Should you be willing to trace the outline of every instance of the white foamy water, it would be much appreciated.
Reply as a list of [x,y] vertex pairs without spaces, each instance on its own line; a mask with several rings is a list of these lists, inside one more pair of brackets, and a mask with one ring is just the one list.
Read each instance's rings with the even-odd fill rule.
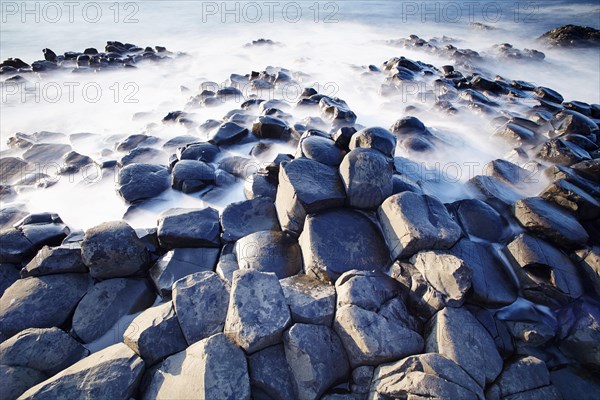
[[[39,3],[39,22],[35,22],[34,15],[2,5],[1,58],[19,57],[28,62],[43,58],[41,49],[48,47],[59,53],[94,47],[102,51],[107,39],[133,43],[142,47],[161,45],[172,51],[187,54],[159,64],[141,63],[138,68],[92,74],[57,73],[43,76],[27,76],[29,94],[11,94],[3,85],[0,136],[3,155],[21,155],[20,151],[7,151],[6,140],[17,132],[54,131],[67,135],[58,141],[72,144],[73,149],[98,161],[117,159],[126,153],[115,152],[115,144],[131,134],[143,133],[160,138],[152,147],[160,149],[162,144],[175,136],[193,134],[201,140],[206,138],[179,125],[163,125],[160,120],[170,111],[183,110],[188,99],[199,92],[200,84],[209,81],[224,83],[232,73],[241,74],[264,70],[267,66],[282,67],[304,74],[295,76],[299,88],[313,86],[322,93],[343,98],[358,116],[357,124],[388,127],[405,115],[406,105],[418,105],[423,111],[413,113],[448,144],[445,148],[416,160],[444,172],[452,183],[438,193],[443,201],[451,201],[467,195],[459,184],[479,173],[486,162],[506,155],[511,148],[488,139],[495,128],[488,117],[467,113],[454,117],[432,111],[411,94],[391,100],[377,95],[384,75],[364,74],[369,64],[380,65],[391,57],[401,56],[438,66],[453,64],[452,60],[422,51],[408,50],[385,43],[414,34],[426,39],[444,36],[455,38],[457,47],[475,49],[485,57],[479,66],[488,71],[491,79],[497,74],[507,79],[520,79],[556,89],[567,99],[600,104],[600,58],[597,50],[546,50],[534,39],[549,29],[568,23],[598,26],[598,5],[584,3],[545,2],[536,9],[520,6],[481,2],[472,12],[461,2],[426,2],[428,9],[421,9],[423,3],[373,1],[280,3],[273,11],[273,23],[265,2],[227,2],[229,14],[224,13],[221,2],[178,1],[174,2],[142,1],[126,3],[102,2],[80,2],[71,16],[63,6],[58,21],[47,3]],[[81,173],[62,178],[51,188],[22,191],[14,202],[25,202],[29,211],[55,211],[72,227],[84,229],[104,221],[122,218],[128,207],[114,191],[114,176],[106,172],[101,180],[87,179]],[[157,212],[172,207],[222,206],[244,198],[241,181],[227,193],[209,202],[202,201],[197,194],[189,195],[169,190],[127,217],[134,227],[154,226]],[[545,51],[546,59],[542,62],[500,61],[492,55],[492,45],[509,42],[517,49],[533,48]],[[214,108],[194,108],[192,118],[200,124],[208,119],[221,119],[228,111],[239,107],[243,98]],[[244,47],[246,43],[264,37],[279,42],[280,46]],[[282,145],[259,161],[267,163],[278,152],[294,152],[291,148]],[[471,28],[472,21],[487,24],[497,29],[488,31]],[[76,142],[69,142],[69,135],[83,132],[93,134]],[[251,147],[245,146],[230,150],[231,155],[247,155]],[[293,104],[297,98],[296,87],[288,87],[287,97]],[[308,114],[293,109],[289,110],[298,122]],[[53,168],[43,164],[39,170],[51,174]],[[455,5],[461,8],[462,16],[451,13]],[[511,111],[519,112],[519,104],[507,106]],[[503,16],[499,16],[491,4],[501,8]],[[98,8],[102,10],[101,17],[91,13]],[[302,11],[299,17],[294,4],[299,4]],[[133,118],[138,113],[146,113],[143,118]],[[166,155],[156,162],[165,162]]]

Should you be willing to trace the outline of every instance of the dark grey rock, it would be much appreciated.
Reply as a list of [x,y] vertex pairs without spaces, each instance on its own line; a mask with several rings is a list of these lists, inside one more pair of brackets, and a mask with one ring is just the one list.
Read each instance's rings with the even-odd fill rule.
[[4,337],[8,338],[19,332],[28,328],[49,328],[55,326],[62,326],[70,316],[80,300],[85,294],[91,284],[91,280],[88,274],[61,274],[27,278],[18,280],[5,291],[0,301],[0,320],[2,320],[0,331]]
[[336,298],[336,293],[333,286],[305,275],[302,274],[279,280],[285,297],[290,310],[293,322],[310,324],[331,326],[334,318]]
[[277,231],[259,231],[243,237],[236,242],[235,249],[238,265],[241,270],[247,269],[265,272],[271,272],[276,274],[279,279],[283,279],[296,274],[302,269],[302,259],[301,250],[299,245],[297,239],[288,233]]
[[160,305],[149,308],[136,317],[131,323],[124,333],[123,337],[124,343],[141,356],[144,361],[146,366],[150,366],[166,357],[183,350],[187,347],[187,343],[184,337],[178,321],[178,317],[175,312],[172,302],[167,302]]
[[7,383],[0,388],[0,396],[6,400],[15,400],[28,389],[45,380],[47,377],[43,372],[27,367],[3,365],[0,364],[0,381]]
[[22,331],[0,344],[0,364],[14,366],[26,367],[35,369],[49,376],[51,376],[70,366],[88,354],[88,352],[80,343],[63,331],[55,327],[44,329],[31,328]]
[[81,256],[84,264],[89,268],[91,276],[98,279],[129,276],[141,271],[147,265],[149,258],[148,251],[144,243],[137,236],[134,230],[124,221],[115,221],[101,224],[86,231],[81,246]]
[[459,366],[451,360],[438,353],[428,353],[408,357],[393,363],[383,364],[376,368],[371,385],[371,391],[370,398],[380,400],[391,398],[400,398],[404,396],[408,398],[464,399],[483,400],[484,396],[483,391],[473,379]]
[[220,152],[220,150],[218,146],[214,144],[205,142],[198,142],[196,143],[191,143],[185,146],[178,149],[176,154],[179,160],[190,160],[201,161],[207,163],[214,162]]
[[130,135],[116,145],[116,150],[122,152],[130,151],[138,147],[143,144],[144,145],[150,145],[156,143],[159,139],[155,137],[142,134],[134,134]]
[[349,149],[353,150],[357,148],[369,148],[377,150],[387,157],[394,157],[397,139],[390,131],[380,127],[372,127],[363,129],[353,134],[349,143]]
[[589,153],[580,147],[573,143],[559,138],[554,138],[532,149],[535,156],[541,160],[565,166],[567,166],[591,159]]
[[493,137],[501,138],[505,140],[511,144],[516,146],[520,146],[524,144],[531,144],[536,143],[537,139],[535,132],[523,126],[513,123],[507,123],[499,128],[494,132]]
[[556,389],[551,385],[549,372],[544,362],[532,356],[520,357],[508,363],[494,384],[486,390],[486,398],[491,399],[516,399],[539,398],[558,400],[562,398]]
[[539,197],[532,197],[516,201],[514,208],[514,213],[519,223],[532,233],[542,238],[547,239],[559,246],[567,248],[574,248],[582,246],[588,241],[589,237],[586,231],[581,225],[573,216],[563,209]]
[[253,354],[248,357],[249,372],[251,388],[255,399],[260,397],[257,392],[266,394],[270,399],[277,400],[285,400],[294,398],[295,396],[292,378],[285,356],[284,346],[280,344],[266,348]]
[[131,203],[155,197],[169,188],[170,182],[170,176],[168,170],[163,166],[148,164],[138,164],[134,163],[119,169],[118,178],[116,185],[116,189],[120,196],[127,202]]
[[305,271],[307,275],[326,281],[333,281],[349,269],[366,270],[380,270],[388,267],[390,263],[389,253],[380,230],[376,223],[360,212],[349,209],[336,209],[309,215],[307,219],[305,228],[300,236],[299,241],[302,251]]
[[220,218],[222,229],[222,240],[228,242],[233,242],[255,232],[269,230],[278,230],[279,228],[275,206],[270,198],[260,197],[255,199],[229,204],[223,211]]
[[317,399],[329,388],[347,379],[349,372],[348,360],[341,342],[334,331],[330,328],[322,325],[312,325],[295,323],[284,335],[285,356],[290,369],[294,384],[295,398],[302,400]]
[[30,163],[36,164],[41,168],[42,168],[48,165],[46,164],[59,162],[63,156],[72,150],[70,145],[66,144],[44,143],[36,143],[26,150],[23,154],[23,159]]
[[285,121],[281,119],[269,116],[261,116],[253,123],[252,130],[253,134],[259,138],[272,139],[280,139],[285,138],[289,135],[291,131],[289,127]]
[[259,171],[259,172],[249,177],[245,181],[244,192],[246,199],[254,199],[260,197],[266,197],[271,199],[275,202],[277,190],[276,182],[274,182],[269,178],[267,173],[263,171]]
[[453,361],[461,367],[482,387],[494,381],[501,372],[503,367],[503,362],[490,335],[470,312],[463,308],[455,308],[447,307],[437,313],[429,323],[426,347],[426,352],[437,352]]
[[325,118],[339,124],[353,125],[356,120],[357,116],[349,107],[347,103],[343,100],[338,98],[332,98],[324,95],[319,101],[319,105],[321,112]]
[[178,280],[192,274],[203,271],[213,271],[218,260],[220,251],[216,248],[177,248],[168,252],[157,261],[150,270],[149,275],[161,296],[168,296],[171,292],[173,284]]
[[551,123],[555,130],[551,134],[554,136],[558,136],[570,134],[577,134],[587,136],[597,134],[599,129],[597,124],[590,118],[574,110],[564,110],[555,115]]
[[229,305],[224,332],[231,340],[247,352],[252,353],[281,342],[283,332],[291,323],[290,312],[284,295],[278,280],[275,274],[248,270],[241,270],[234,272]]
[[511,304],[517,299],[517,289],[516,284],[513,279],[511,273],[498,256],[492,246],[487,244],[471,241],[467,239],[463,239],[447,251],[462,260],[471,271],[471,292],[469,298],[471,302],[477,303],[487,307],[495,308]]
[[118,161],[118,165],[123,167],[128,165],[135,164],[167,164],[168,160],[168,154],[161,150],[150,147],[137,147],[129,152],[129,153],[121,157]]
[[323,164],[335,167],[340,164],[344,156],[344,151],[334,144],[336,143],[328,137],[323,137],[315,135],[311,135],[301,139],[299,146],[299,150],[301,155],[309,159],[317,161]]
[[583,400],[595,400],[596,394],[600,392],[600,381],[597,376],[590,371],[584,369],[568,366],[564,368],[550,371],[550,378],[553,385],[559,392],[564,400],[571,397]]
[[298,233],[303,229],[305,219],[307,214],[316,212],[331,208],[342,206],[346,197],[342,183],[337,170],[313,160],[303,159],[297,159],[281,166],[279,173],[279,184],[275,203],[281,228],[287,230]]
[[412,354],[420,353],[423,349],[424,343],[423,338],[417,333],[407,327],[403,321],[395,316],[392,308],[387,316],[386,308],[378,312],[370,311],[355,305],[346,305],[337,308],[333,327],[340,338],[348,355],[350,363],[353,368],[362,365],[370,365],[375,366],[385,362],[394,361]]
[[238,142],[249,134],[249,130],[241,126],[234,122],[226,122],[218,127],[211,136],[209,140],[210,143],[213,143],[219,146],[233,144]]
[[20,398],[27,399],[54,399],[58,393],[65,398],[82,398],[86,396],[127,399],[133,396],[142,377],[144,370],[144,361],[123,343],[118,343],[83,359],[45,381],[33,387],[24,393]]
[[596,367],[600,365],[600,306],[596,300],[584,300],[580,299],[571,303],[557,312],[559,332],[558,331],[559,349],[565,354],[582,364],[590,364]]
[[79,273],[88,272],[87,268],[83,263],[81,256],[81,248],[74,246],[64,246],[54,247],[44,246],[37,254],[21,271],[21,277],[37,276],[64,273]]
[[32,171],[29,168],[29,163],[25,161],[20,158],[14,157],[3,157],[0,160],[0,183],[7,184],[12,184],[17,182],[23,178],[27,173]]
[[460,228],[448,213],[444,205],[435,198],[425,195],[421,195],[410,192],[405,192],[391,196],[385,200],[377,212],[387,244],[391,252],[392,257],[396,259],[409,257],[421,250],[434,249],[448,249],[457,242],[462,233]]
[[11,264],[0,264],[0,298],[5,290],[9,287],[19,279],[21,278],[19,271],[15,265]]
[[192,345],[185,350],[171,356],[158,366],[142,398],[146,400],[157,399],[189,399],[196,398],[222,400],[230,399],[249,400],[251,395],[247,364],[244,352],[233,344],[222,334],[216,334]]
[[524,297],[538,303],[555,305],[555,302],[564,303],[577,298],[583,294],[583,289],[576,268],[564,253],[542,240],[531,236],[522,234],[513,240],[507,247],[509,258],[518,277]]
[[189,247],[220,247],[220,234],[219,215],[218,211],[210,207],[202,209],[196,209],[174,208],[163,212],[158,218],[158,239],[161,246],[170,249],[180,247],[184,248]]
[[101,337],[117,323],[121,317],[144,310],[153,304],[156,296],[145,279],[116,278],[102,281],[95,284],[83,297],[77,306],[73,315],[72,326],[73,333],[85,343],[89,343]]
[[173,291],[172,295],[174,308],[185,339],[189,345],[223,331],[226,316],[229,302],[229,284],[212,271],[204,271],[192,274],[180,279],[173,284]]
[[510,185],[517,185],[529,183],[529,179],[532,179],[532,173],[524,168],[503,159],[498,159],[496,160],[492,160],[483,167],[484,175],[493,176]]
[[237,258],[234,251],[235,247],[234,243],[230,243],[223,246],[215,271],[219,277],[230,284],[233,279],[233,273],[240,268],[237,262]]
[[446,305],[454,307],[460,307],[463,303],[468,292],[471,289],[473,272],[469,266],[461,259],[451,254],[445,253],[441,251],[423,251],[416,254],[410,261],[420,273],[425,280],[440,294],[442,299]]
[[563,179],[561,179],[552,183],[540,193],[540,197],[561,207],[575,214],[580,219],[586,220],[600,217],[600,202],[582,189],[575,185]]
[[344,158],[339,168],[339,172],[346,191],[348,204],[353,207],[358,208],[370,209],[378,207],[384,200],[392,194],[393,186],[392,180],[393,170],[393,164],[392,159],[385,156],[378,151],[373,149],[359,147],[349,152]]
[[512,232],[507,219],[492,207],[483,201],[478,199],[464,199],[452,203],[448,208],[463,230],[469,237],[498,243],[507,240]]
[[477,175],[469,180],[467,183],[467,187],[473,190],[475,196],[482,199],[495,208],[503,210],[511,206],[519,199],[523,197],[517,190],[515,187],[494,176],[487,176]]
[[172,174],[171,184],[174,189],[187,193],[191,193],[196,192],[206,187],[215,183],[215,172],[212,166],[202,161],[185,159],[176,163],[173,169]]
[[589,249],[578,250],[572,255],[572,259],[577,263],[577,267],[581,273],[584,282],[588,282],[589,286],[600,296],[600,247],[595,246]]

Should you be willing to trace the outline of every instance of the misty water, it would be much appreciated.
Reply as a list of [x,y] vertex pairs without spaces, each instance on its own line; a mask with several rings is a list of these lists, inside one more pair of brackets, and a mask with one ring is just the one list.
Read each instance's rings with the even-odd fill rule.
[[[56,7],[47,2],[31,3],[27,13],[21,8],[22,3],[2,2],[0,58],[18,57],[29,63],[43,58],[41,50],[48,47],[58,54],[93,47],[102,50],[107,40],[133,43],[141,47],[159,45],[173,52],[172,60],[159,63],[140,63],[139,68],[88,74],[64,72],[27,77],[28,82],[15,93],[6,84],[2,84],[1,142],[2,155],[19,155],[19,151],[7,148],[6,140],[17,132],[30,133],[44,131],[65,133],[59,141],[71,144],[74,150],[100,162],[124,156],[114,150],[115,144],[132,134],[145,133],[159,138],[156,148],[175,136],[192,134],[205,141],[206,135],[179,125],[166,125],[160,122],[169,111],[183,110],[190,97],[199,93],[203,82],[214,82],[225,87],[231,74],[245,74],[272,66],[292,70],[298,84],[265,93],[260,97],[283,97],[294,105],[302,87],[314,87],[321,93],[342,98],[358,116],[358,125],[389,127],[406,113],[406,106],[415,105],[423,110],[410,112],[424,122],[447,146],[414,161],[442,173],[441,186],[430,190],[446,202],[469,196],[460,184],[479,173],[487,161],[508,156],[511,146],[489,140],[495,128],[490,117],[469,112],[454,116],[430,111],[426,100],[409,91],[392,99],[378,95],[383,77],[367,73],[369,64],[377,66],[397,55],[439,66],[455,63],[437,54],[400,48],[391,41],[415,34],[425,39],[448,36],[456,46],[475,50],[484,57],[477,65],[490,76],[522,80],[557,90],[567,99],[599,104],[600,58],[597,49],[548,49],[534,39],[552,28],[571,23],[600,28],[600,8],[597,3],[575,2],[451,2],[342,1],[338,2],[250,2],[142,1],[138,2],[78,2],[71,9],[58,2]],[[84,229],[105,221],[122,218],[128,207],[115,191],[111,170],[103,170],[101,179],[92,173],[61,176],[51,188],[22,190],[13,202],[25,204],[29,212],[57,212],[70,227]],[[244,199],[242,181],[226,193],[205,202],[197,193],[189,195],[170,190],[126,218],[135,227],[155,226],[157,213],[171,207],[198,207],[209,205],[222,209],[228,203]],[[501,59],[494,55],[493,44],[509,43],[518,49],[539,49],[547,56],[541,62]],[[193,109],[193,119],[199,123],[212,119],[221,119],[229,111],[240,107],[243,98],[210,108]],[[257,166],[271,162],[278,152],[295,152],[292,146],[280,144],[257,160]],[[260,37],[280,43],[275,46],[244,46]],[[248,155],[249,145],[229,149],[229,154]],[[310,114],[291,108],[296,122]],[[54,166],[38,165],[39,171],[52,175]],[[77,133],[91,133],[72,143],[68,136]],[[473,27],[473,21],[496,29],[484,30]],[[170,152],[154,162],[166,164]],[[519,112],[518,104],[505,104],[508,109]],[[407,156],[399,147],[396,155]]]

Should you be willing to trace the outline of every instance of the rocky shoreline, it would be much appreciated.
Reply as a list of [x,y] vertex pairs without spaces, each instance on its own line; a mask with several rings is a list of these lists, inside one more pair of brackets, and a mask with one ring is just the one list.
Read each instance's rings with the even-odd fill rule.
[[[409,83],[427,83],[427,111],[452,115],[484,114],[496,128],[488,141],[513,148],[508,157],[489,161],[482,173],[456,185],[466,194],[459,200],[445,204],[435,195],[449,186],[436,173],[411,159],[453,147],[407,108],[390,128],[357,125],[359,111],[343,100],[306,87],[294,105],[280,97],[262,99],[261,90],[277,93],[283,85],[302,85],[302,72],[279,68],[230,76],[225,87],[202,86],[181,109],[166,114],[160,123],[186,126],[191,134],[162,141],[148,134],[135,134],[116,142],[105,160],[96,160],[52,139],[82,140],[81,136],[47,132],[13,135],[1,162],[2,200],[18,199],[22,190],[45,190],[49,177],[22,175],[33,163],[58,162],[64,175],[93,166],[106,179],[115,179],[115,190],[133,213],[169,190],[215,199],[243,181],[246,200],[229,204],[221,211],[214,208],[171,208],[161,213],[155,226],[134,230],[125,220],[108,222],[83,231],[69,228],[56,213],[30,213],[16,206],[0,209],[0,378],[2,399],[99,398],[122,399],[489,399],[595,399],[600,390],[600,105],[566,100],[553,89],[491,75],[477,66],[478,52],[412,36],[393,44],[452,55],[456,65],[435,66],[403,57],[393,57],[381,64],[362,67],[358,73],[381,80],[380,94],[394,102]],[[28,64],[10,58],[0,69],[7,82],[61,68],[102,71],[105,64],[120,68],[171,57],[167,50],[108,41],[105,51],[57,54],[46,48],[44,61]],[[543,52],[499,45],[496,55],[542,62]],[[221,120],[195,121],[194,109],[236,104]],[[269,154],[281,144],[295,148],[295,154]],[[251,149],[245,158],[228,152],[241,144]],[[253,45],[281,46],[266,39]],[[396,156],[399,148],[409,157]]]

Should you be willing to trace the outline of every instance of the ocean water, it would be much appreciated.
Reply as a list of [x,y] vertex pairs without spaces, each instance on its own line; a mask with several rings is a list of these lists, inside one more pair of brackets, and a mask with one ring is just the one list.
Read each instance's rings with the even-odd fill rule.
[[[161,120],[169,111],[182,110],[190,97],[198,93],[204,81],[225,86],[230,75],[263,70],[270,66],[287,68],[297,73],[298,84],[286,88],[285,98],[293,105],[302,87],[315,87],[322,93],[343,98],[356,113],[360,125],[388,127],[406,114],[405,107],[412,104],[424,109],[416,115],[449,145],[445,148],[416,160],[445,174],[446,185],[436,193],[445,202],[468,196],[460,184],[479,172],[489,160],[506,157],[511,148],[488,140],[495,127],[489,117],[471,114],[454,117],[431,111],[413,92],[391,100],[377,94],[383,77],[366,73],[366,65],[379,65],[394,56],[403,56],[439,67],[454,62],[441,56],[396,46],[388,42],[415,34],[425,39],[447,36],[459,47],[474,49],[484,56],[479,66],[493,78],[520,79],[558,90],[566,99],[600,104],[600,55],[598,49],[581,50],[547,49],[535,40],[542,32],[569,23],[600,28],[600,7],[597,3],[565,1],[524,2],[386,1],[207,2],[187,1],[87,2],[1,2],[0,58],[19,57],[28,62],[43,58],[41,50],[47,47],[58,53],[103,47],[108,39],[144,46],[160,45],[179,55],[169,62],[141,64],[135,69],[93,74],[60,73],[42,76],[28,76],[27,90],[14,93],[2,84],[0,135],[2,155],[21,155],[7,148],[6,140],[17,132],[53,131],[67,134],[90,132],[89,138],[72,143],[74,150],[100,161],[122,157],[114,149],[115,143],[131,134],[146,133],[160,138],[155,148],[174,136],[190,134],[186,127],[162,125]],[[13,202],[25,204],[29,212],[56,211],[71,227],[84,229],[101,222],[122,218],[128,207],[114,191],[114,177],[105,170],[101,180],[78,174],[56,178],[57,183],[50,188],[22,190]],[[126,216],[134,227],[154,226],[157,213],[169,207],[200,207],[209,205],[221,208],[230,202],[243,199],[242,181],[228,192],[209,201],[170,190],[151,203]],[[493,56],[492,45],[509,42],[517,49],[539,49],[547,55],[543,62],[506,61]],[[208,119],[220,119],[231,109],[239,108],[242,99],[215,107],[194,110],[193,119],[200,123]],[[243,46],[259,37],[279,42],[278,46]],[[257,163],[266,163],[278,152],[294,152],[281,144]],[[245,155],[249,150],[247,146],[231,149],[230,154]],[[52,174],[54,166],[40,165],[38,171]],[[479,30],[472,23],[482,23],[495,29]],[[282,92],[262,93],[262,97],[281,96]],[[292,109],[297,121],[307,115]],[[143,112],[144,118],[133,118]]]

